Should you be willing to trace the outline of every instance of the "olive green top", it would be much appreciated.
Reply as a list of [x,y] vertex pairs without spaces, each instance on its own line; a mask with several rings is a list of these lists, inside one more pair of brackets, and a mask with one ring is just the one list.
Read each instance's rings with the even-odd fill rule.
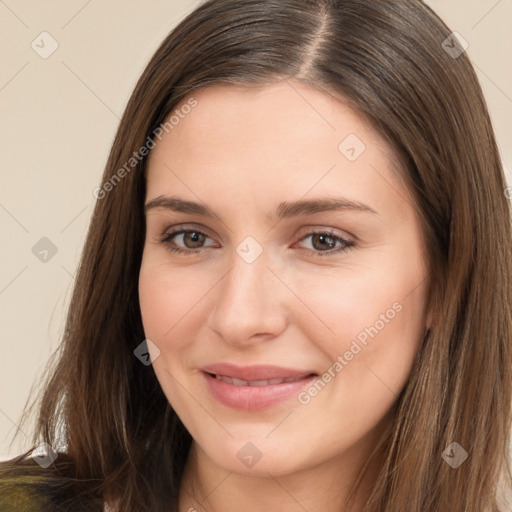
[[103,507],[98,499],[89,496],[77,482],[58,473],[52,466],[44,469],[32,459],[27,459],[21,462],[12,460],[0,462],[0,512],[103,512]]
[[7,484],[0,483],[0,510],[3,512],[30,512],[49,511],[53,509],[51,502],[44,490],[36,485],[23,482],[18,483],[11,481]]

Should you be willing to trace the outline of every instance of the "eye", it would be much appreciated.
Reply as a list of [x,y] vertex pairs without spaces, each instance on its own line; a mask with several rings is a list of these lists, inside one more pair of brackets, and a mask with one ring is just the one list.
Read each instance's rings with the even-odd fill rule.
[[[204,247],[215,246],[215,243],[204,245],[206,239],[212,240],[207,234],[195,229],[179,229],[174,231],[164,233],[160,241],[170,252],[188,255],[195,254],[201,251]],[[346,239],[328,230],[326,231],[317,231],[309,233],[300,239],[299,242],[311,238],[311,244],[312,248],[306,248],[308,253],[320,257],[332,255],[354,247],[354,242]]]
[[[204,247],[203,244],[205,240],[209,238],[206,234],[198,230],[184,229],[180,229],[169,233],[165,233],[163,237],[160,241],[166,248],[172,252],[188,254],[197,252]],[[179,247],[173,239],[175,238],[180,243],[184,245],[184,247]]]
[[311,254],[322,257],[332,255],[354,247],[354,242],[346,239],[329,231],[314,231],[301,238],[300,242],[310,238],[312,249],[307,248],[307,251]]

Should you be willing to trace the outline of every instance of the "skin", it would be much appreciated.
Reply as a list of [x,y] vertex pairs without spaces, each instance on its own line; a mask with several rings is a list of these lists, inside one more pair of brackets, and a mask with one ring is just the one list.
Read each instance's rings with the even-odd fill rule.
[[[170,195],[206,204],[217,214],[217,219],[160,208],[148,209],[146,237],[139,282],[140,304],[145,334],[161,352],[151,349],[156,377],[169,401],[194,439],[180,493],[180,510],[236,511],[358,511],[375,477],[377,466],[373,463],[352,505],[343,508],[348,490],[391,417],[391,409],[408,378],[420,341],[431,320],[425,301],[428,279],[419,222],[411,197],[402,182],[392,150],[367,121],[341,101],[310,86],[291,80],[255,88],[215,85],[193,92],[198,105],[161,139],[149,155],[146,203],[159,196]],[[353,340],[397,303],[402,307],[355,356],[305,405],[295,398],[258,412],[235,410],[217,402],[208,391],[198,369],[207,364],[225,361],[240,365],[265,364],[312,370],[321,375],[349,350]],[[368,205],[378,213],[353,210],[327,211],[272,222],[268,217],[282,201],[340,196]],[[172,241],[183,250],[199,247],[199,253],[187,255],[172,253],[161,241],[164,234],[181,227],[205,233],[204,243],[178,234]],[[317,255],[337,247],[308,234],[327,230],[354,243],[353,248],[321,257]],[[350,134],[355,134],[367,147],[355,161],[348,160],[338,145]],[[252,264],[244,260],[235,249],[249,235],[264,249]],[[246,467],[236,455],[247,442],[252,442],[263,456],[253,467]]]

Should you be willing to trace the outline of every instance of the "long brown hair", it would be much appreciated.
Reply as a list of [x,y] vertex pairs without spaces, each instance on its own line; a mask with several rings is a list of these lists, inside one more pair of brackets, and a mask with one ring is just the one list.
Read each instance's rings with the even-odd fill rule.
[[[114,184],[113,177],[153,135],[178,104],[198,88],[221,82],[249,87],[294,78],[348,101],[357,111],[371,119],[377,130],[389,141],[402,165],[403,179],[415,199],[427,248],[432,284],[428,298],[434,309],[434,323],[421,345],[409,381],[397,401],[392,426],[382,444],[384,461],[365,510],[383,512],[505,512],[497,494],[500,475],[508,489],[512,480],[506,451],[510,440],[512,387],[512,243],[510,206],[505,194],[506,185],[497,145],[481,89],[468,57],[449,29],[431,9],[418,0],[209,0],[200,5],[169,34],[147,65],[126,107],[101,182]],[[52,465],[53,472],[31,471],[59,489],[61,502],[81,494],[98,507],[103,497],[118,501],[120,511],[176,510],[180,481],[192,439],[164,396],[151,366],[142,365],[132,352],[144,340],[137,286],[145,235],[144,199],[146,158],[142,158],[97,201],[79,267],[62,343],[50,363],[39,403],[33,442],[60,446],[64,427],[66,448]],[[21,455],[3,466],[1,487],[27,470]],[[455,469],[442,458],[456,443],[469,454],[467,460]]]

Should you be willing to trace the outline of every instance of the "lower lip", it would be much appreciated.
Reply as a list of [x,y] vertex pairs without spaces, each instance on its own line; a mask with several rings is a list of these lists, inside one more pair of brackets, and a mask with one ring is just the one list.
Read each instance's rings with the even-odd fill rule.
[[272,385],[258,386],[237,386],[216,378],[210,374],[202,372],[204,378],[207,386],[212,395],[222,404],[235,409],[252,412],[262,410],[283,402],[298,395],[301,390],[313,382],[316,376],[311,376],[297,381]]

